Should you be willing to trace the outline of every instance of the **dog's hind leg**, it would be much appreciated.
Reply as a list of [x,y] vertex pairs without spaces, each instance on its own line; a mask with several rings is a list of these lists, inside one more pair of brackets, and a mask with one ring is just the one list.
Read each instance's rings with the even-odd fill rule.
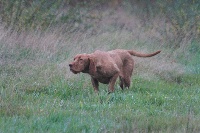
[[134,62],[132,58],[129,59],[124,62],[123,69],[123,76],[124,74],[123,80],[124,86],[129,88],[130,86],[132,73],[133,71]]
[[123,77],[120,76],[119,79],[120,77],[120,86],[123,91],[124,88],[124,84]]

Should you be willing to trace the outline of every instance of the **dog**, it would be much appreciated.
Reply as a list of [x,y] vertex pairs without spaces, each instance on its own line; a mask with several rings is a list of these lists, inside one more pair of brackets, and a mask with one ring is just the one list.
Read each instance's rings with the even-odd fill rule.
[[70,70],[72,73],[77,74],[81,72],[84,73],[88,73],[91,77],[92,84],[95,91],[96,92],[100,91],[99,90],[98,85],[99,87],[99,82],[105,84],[109,84],[109,88],[108,92],[110,93],[114,91],[114,86],[117,79],[119,76],[120,82],[120,86],[123,90],[125,86],[126,87],[130,87],[132,72],[133,72],[134,62],[132,56],[143,57],[151,57],[156,55],[160,53],[161,52],[160,50],[156,52],[149,54],[145,54],[137,52],[133,50],[129,50],[117,49],[116,50],[108,51],[107,52],[98,50],[93,53],[89,54],[79,54],[74,57],[74,61],[69,64]]

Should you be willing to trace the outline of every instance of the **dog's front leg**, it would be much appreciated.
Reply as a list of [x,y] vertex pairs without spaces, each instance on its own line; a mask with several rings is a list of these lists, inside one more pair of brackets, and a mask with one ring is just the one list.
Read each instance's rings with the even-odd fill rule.
[[99,85],[98,80],[97,80],[92,77],[91,78],[92,84],[95,92],[98,92],[99,91],[98,87]]
[[112,93],[114,90],[114,86],[117,79],[119,75],[119,73],[117,73],[110,79],[109,86],[109,93]]

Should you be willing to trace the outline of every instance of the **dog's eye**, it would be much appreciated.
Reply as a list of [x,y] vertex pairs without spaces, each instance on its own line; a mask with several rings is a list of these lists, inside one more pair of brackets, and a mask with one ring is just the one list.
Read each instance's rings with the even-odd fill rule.
[[84,59],[80,58],[81,61]]

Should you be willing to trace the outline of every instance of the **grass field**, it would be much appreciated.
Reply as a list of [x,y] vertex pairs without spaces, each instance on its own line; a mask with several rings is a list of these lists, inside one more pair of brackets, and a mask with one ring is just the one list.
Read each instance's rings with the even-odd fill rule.
[[[96,1],[90,2],[78,0],[74,1],[70,0],[53,0],[50,2],[46,0],[31,0],[27,1],[21,0],[14,0],[10,1],[0,1],[0,115],[0,133],[10,133],[14,132],[25,133],[59,133],[63,132],[72,133],[82,132],[83,133],[109,132],[142,133],[152,132],[167,133],[200,133],[200,43],[199,2],[194,0],[189,2],[185,1],[142,1],[112,0],[112,2],[103,1]],[[100,92],[95,94],[91,84],[90,77],[86,74],[79,74],[75,75],[70,72],[68,65],[76,54],[83,53],[91,53],[97,50],[109,50],[120,49],[133,49],[140,52],[149,53],[159,50],[163,51],[159,54],[150,58],[143,58],[133,57],[135,61],[135,66],[132,79],[131,87],[122,91],[117,82],[114,93],[108,94],[108,86],[100,83]],[[117,2],[123,2],[117,7],[112,7],[112,3]]]
[[[199,51],[197,50],[199,43],[194,41],[187,53],[178,55],[174,52],[171,54],[169,49],[159,45],[150,45],[140,42],[134,42],[129,33],[123,32],[119,32],[107,33],[91,37],[86,37],[83,35],[70,37],[66,38],[55,33],[39,35],[36,33],[28,33],[18,36],[13,33],[11,35],[1,30],[0,52],[0,132],[4,133],[11,132],[89,132],[168,132],[178,132],[183,133],[196,132],[200,132],[200,98]],[[147,59],[135,58],[136,64],[130,89],[122,91],[117,84],[115,87],[115,92],[111,94],[107,94],[108,86],[100,84],[100,93],[95,95],[90,81],[89,76],[84,74],[74,75],[69,71],[68,64],[74,55],[81,52],[92,52],[96,49],[108,50],[114,48],[123,48],[130,49],[134,48],[139,51],[150,52],[160,49],[163,51],[160,55]]]

